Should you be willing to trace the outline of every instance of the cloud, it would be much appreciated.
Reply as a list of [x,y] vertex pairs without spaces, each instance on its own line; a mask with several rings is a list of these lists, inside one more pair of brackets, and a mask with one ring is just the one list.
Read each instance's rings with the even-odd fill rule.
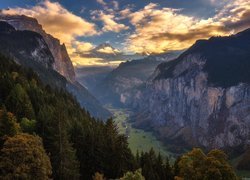
[[74,41],[75,50],[78,52],[83,52],[81,53],[88,52],[94,48],[93,44],[92,44],[88,42],[84,42],[76,41],[75,43]]
[[75,15],[56,2],[51,2],[47,0],[42,2],[31,8],[12,8],[8,10],[3,10],[3,13],[8,14],[21,14],[33,17],[37,19],[40,24],[42,24],[46,32],[58,38],[63,42],[66,43],[71,43],[69,42],[73,40],[78,36],[89,36],[98,34],[95,24],[91,23],[80,17]]
[[82,49],[78,48],[73,54],[74,61],[74,65],[77,66],[91,65],[91,66],[95,65],[102,66],[100,65],[107,66],[118,66],[120,63],[128,60],[132,58],[127,56],[123,54],[119,49],[114,48],[108,44],[106,43],[98,46],[97,47],[89,46],[86,43],[86,47],[85,44]]
[[228,2],[223,8],[214,18],[215,21],[219,21],[229,30],[236,32],[243,30],[250,27],[250,1],[242,0],[232,0]]
[[112,2],[114,9],[115,10],[119,10],[119,5],[118,1],[112,1]]
[[124,60],[119,60],[119,58],[114,58],[111,60],[106,59],[102,57],[92,57],[94,56],[78,53],[76,53],[71,56],[74,56],[75,61],[73,62],[74,66],[79,66],[77,67],[86,66],[114,66],[114,67],[118,65],[122,62],[124,62]]
[[86,8],[87,7],[81,7],[80,12],[80,14],[83,14],[85,12]]
[[156,3],[151,3],[140,10],[129,14],[130,23],[135,27],[135,31],[130,35],[128,37],[126,41],[126,49],[131,52],[151,54],[152,53],[162,53],[171,50],[178,50],[187,48],[193,44],[198,39],[205,39],[214,36],[228,35],[250,27],[250,2],[243,0],[232,0],[224,5],[215,16],[207,19],[202,19],[182,14],[180,9],[160,8]]
[[105,32],[109,32],[109,31],[118,33],[119,32],[123,30],[125,30],[129,29],[129,27],[121,23],[116,22],[115,19],[115,13],[112,11],[108,14],[101,10],[97,11],[93,11],[92,14],[92,19],[102,21],[103,25],[102,31]]
[[88,57],[84,57],[78,54],[73,54],[75,55],[72,55],[74,59],[73,65],[76,66],[80,67],[83,66],[88,66],[99,65],[103,65],[102,60],[104,59],[100,58]]
[[127,18],[131,12],[131,9],[128,7],[120,11],[121,19]]
[[104,6],[106,5],[106,1],[105,3],[104,0],[96,0],[98,3]]

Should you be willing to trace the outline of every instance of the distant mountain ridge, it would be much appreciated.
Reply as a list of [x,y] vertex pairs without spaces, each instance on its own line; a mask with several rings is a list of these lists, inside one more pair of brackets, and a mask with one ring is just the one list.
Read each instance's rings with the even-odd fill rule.
[[79,82],[91,92],[93,92],[97,84],[98,84],[105,79],[108,74],[113,70],[113,68],[109,66],[86,66],[84,67],[77,67],[75,68],[76,76],[77,81]]
[[57,88],[61,88],[70,92],[76,97],[81,106],[85,108],[95,117],[104,119],[108,118],[111,114],[107,110],[103,108],[97,100],[82,86],[76,81],[72,82],[65,77],[58,73],[54,68],[55,60],[47,44],[42,35],[41,35],[36,32],[24,30],[24,31],[17,30],[12,26],[5,21],[0,21],[0,53],[12,57],[15,61],[24,66],[33,69],[39,76],[44,83]]
[[169,144],[192,147],[197,145],[208,149],[215,148],[221,148],[228,149],[239,148],[243,150],[249,145],[250,129],[250,28],[235,35],[224,37],[213,37],[208,40],[198,40],[195,44],[173,61],[163,63],[158,66],[154,74],[146,84],[144,89],[138,90],[132,98],[132,104],[135,109],[136,115],[136,126],[153,130],[161,139]]
[[130,96],[137,91],[136,89],[142,87],[145,82],[152,74],[157,66],[158,65],[163,62],[170,61],[177,57],[181,51],[174,51],[172,52],[166,53],[158,55],[152,55],[142,59],[134,60],[121,63],[120,65],[111,72],[94,88],[93,93],[103,104],[108,104],[110,103],[116,106],[123,106],[130,103]]

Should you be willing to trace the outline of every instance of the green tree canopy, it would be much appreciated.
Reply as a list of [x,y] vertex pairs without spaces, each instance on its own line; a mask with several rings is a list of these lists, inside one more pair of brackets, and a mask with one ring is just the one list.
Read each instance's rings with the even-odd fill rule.
[[142,175],[141,169],[139,169],[134,172],[129,172],[125,173],[123,177],[119,179],[122,180],[145,180],[145,179]]
[[9,96],[7,97],[6,104],[8,110],[14,113],[17,117],[17,118],[21,118],[25,117],[30,119],[34,119],[35,115],[32,104],[28,95],[25,89],[23,88],[21,84],[16,84],[12,90],[10,92]]
[[30,120],[26,118],[22,118],[20,124],[22,131],[26,133],[30,133],[32,134],[35,130],[36,125],[36,121],[34,120]]

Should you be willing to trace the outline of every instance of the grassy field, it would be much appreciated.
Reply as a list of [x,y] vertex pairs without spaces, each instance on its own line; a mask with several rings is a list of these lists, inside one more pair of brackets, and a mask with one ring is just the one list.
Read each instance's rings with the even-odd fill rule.
[[152,148],[158,153],[159,151],[162,155],[167,156],[171,156],[171,153],[166,150],[166,149],[160,141],[156,139],[156,138],[151,132],[147,132],[143,130],[139,129],[133,128],[131,122],[130,124],[129,119],[131,112],[125,109],[116,109],[109,107],[107,108],[112,112],[114,116],[114,120],[117,125],[119,132],[126,135],[128,138],[129,146],[134,154],[138,151],[148,151]]

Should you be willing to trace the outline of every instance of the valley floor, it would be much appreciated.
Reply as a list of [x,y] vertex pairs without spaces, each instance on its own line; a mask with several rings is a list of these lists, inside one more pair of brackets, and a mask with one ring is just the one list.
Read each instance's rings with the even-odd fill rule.
[[128,138],[128,140],[129,146],[135,155],[137,151],[141,152],[142,151],[146,152],[150,150],[152,147],[157,153],[161,153],[161,155],[165,156],[172,157],[172,153],[168,151],[167,150],[163,144],[150,132],[145,131],[141,129],[133,128],[133,124],[130,120],[130,115],[131,117],[132,112],[127,109],[117,109],[113,107],[109,106],[107,107],[113,114],[115,123],[117,124],[118,129],[121,134],[125,134]]

